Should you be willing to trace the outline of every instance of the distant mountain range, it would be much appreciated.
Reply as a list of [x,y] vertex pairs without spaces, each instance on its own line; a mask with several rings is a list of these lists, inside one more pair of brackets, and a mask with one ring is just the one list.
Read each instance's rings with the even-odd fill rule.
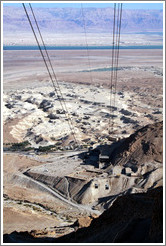
[[[112,32],[113,24],[113,18],[114,12],[113,8],[87,8],[83,9],[84,17],[83,17],[81,8],[33,8],[38,22],[42,32],[56,33],[77,32],[84,32],[84,18],[85,20],[86,31],[89,33],[97,33]],[[135,33],[140,32],[162,32],[163,24],[163,14],[162,10],[130,10],[124,9],[122,16],[122,33],[133,32]],[[19,7],[13,7],[5,6],[3,12],[3,23],[4,33],[10,33],[10,34],[18,32],[30,33],[31,31],[28,21],[23,8]]]

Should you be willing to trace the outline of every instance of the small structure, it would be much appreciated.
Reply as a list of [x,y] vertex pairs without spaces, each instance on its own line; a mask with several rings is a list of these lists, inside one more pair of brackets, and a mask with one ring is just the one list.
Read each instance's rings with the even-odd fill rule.
[[132,172],[132,169],[129,167],[124,167],[122,171],[122,174],[124,174],[128,176],[131,176]]
[[130,167],[126,167],[125,169],[125,173],[127,176],[131,176],[132,170]]
[[[120,137],[114,137],[108,136],[108,140],[114,142],[116,142],[120,140]],[[111,133],[111,132],[110,131],[110,133]]]
[[99,162],[99,168],[103,168],[107,167],[110,162],[110,147],[108,146],[103,146],[101,150],[100,149]]
[[99,156],[99,160],[102,164],[104,162],[105,163],[109,162],[110,158],[109,155],[104,155],[100,154]]
[[114,166],[112,170],[112,174],[116,176],[117,175],[121,175],[123,167],[121,166]]
[[100,154],[99,157],[99,168],[102,169],[106,168],[108,165],[110,161],[110,157],[108,155],[104,155]]

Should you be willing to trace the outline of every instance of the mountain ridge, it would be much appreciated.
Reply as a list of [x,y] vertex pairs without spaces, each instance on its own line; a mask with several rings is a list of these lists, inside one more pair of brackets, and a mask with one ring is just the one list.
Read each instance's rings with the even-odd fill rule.
[[[79,8],[34,8],[34,12],[37,20],[40,27],[43,32],[61,33],[66,32],[84,32],[84,19],[85,23],[86,31],[94,33],[107,32],[112,33],[113,22],[114,12],[113,8],[87,8],[81,9],[81,6],[79,10]],[[144,32],[153,31],[162,32],[163,24],[163,19],[162,10],[132,10],[124,9],[122,16],[122,33],[131,32]],[[3,10],[3,23],[4,33],[13,32],[31,32],[29,24],[23,8],[19,7],[13,7],[5,6]],[[30,13],[28,6],[27,8],[28,12]]]

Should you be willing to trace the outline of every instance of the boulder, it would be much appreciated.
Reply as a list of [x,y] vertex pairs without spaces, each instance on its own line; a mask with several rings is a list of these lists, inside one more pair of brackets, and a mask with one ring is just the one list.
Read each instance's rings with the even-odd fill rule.
[[129,124],[129,123],[132,124],[136,124],[140,123],[136,120],[132,120],[134,119],[124,116],[123,116],[119,119],[122,121],[124,122],[122,123]]
[[42,101],[39,106],[39,109],[43,109],[44,112],[48,111],[49,109],[53,107],[53,104],[49,101],[45,99],[43,100]]
[[37,144],[43,141],[44,140],[41,134],[37,136],[35,136],[35,140],[36,144]]
[[55,92],[50,92],[49,95],[49,97],[51,97],[55,96]]
[[8,103],[4,105],[9,109],[14,108],[14,104],[12,103]]
[[51,112],[48,116],[48,118],[53,119],[51,120],[55,119],[59,119],[60,118],[56,115],[52,113]]
[[57,112],[55,113],[60,114],[65,114],[65,110],[61,109],[59,109],[55,111]]
[[127,115],[128,116],[133,114],[129,111],[124,109],[121,109],[120,112],[121,113],[124,115]]
[[32,104],[36,103],[36,98],[33,98],[32,96],[28,98],[24,101]]

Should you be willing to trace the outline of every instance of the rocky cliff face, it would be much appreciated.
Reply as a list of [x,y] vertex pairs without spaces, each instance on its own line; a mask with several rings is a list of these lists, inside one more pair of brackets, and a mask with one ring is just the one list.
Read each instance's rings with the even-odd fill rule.
[[116,200],[111,208],[106,211],[98,218],[93,220],[90,227],[78,230],[76,233],[73,233],[58,240],[60,242],[66,242],[107,243],[135,243],[162,242],[162,197],[163,195],[161,187],[142,194],[137,194],[127,195],[120,197]]
[[[151,162],[151,172],[146,169],[141,171],[142,175],[141,178],[126,176],[129,182],[129,186],[124,193],[119,193],[111,204],[111,196],[104,197],[105,200],[100,199],[105,205],[106,210],[97,218],[88,217],[83,219],[82,222],[78,220],[66,228],[69,234],[65,235],[65,228],[55,227],[50,230],[38,231],[33,230],[29,232],[14,232],[10,234],[4,234],[4,243],[13,243],[17,242],[24,243],[36,242],[41,243],[162,243],[163,237],[163,199],[162,176],[162,168],[157,168],[158,162],[161,166],[162,156],[162,141],[163,123],[159,122],[152,125],[148,125],[137,131],[129,137],[123,140],[121,144],[114,151],[114,164],[116,165],[121,159],[121,165],[124,165],[134,159],[136,167],[141,168],[141,163]],[[69,177],[58,178],[52,177],[45,178],[46,176],[35,173],[29,173],[36,179],[38,179],[43,182],[52,187],[57,186],[61,192],[67,196],[73,191],[73,195],[78,192],[79,182],[77,185],[73,183],[73,178]],[[124,175],[118,175],[122,178],[111,177],[111,182],[115,181],[115,184],[111,186],[111,194],[117,193],[117,185],[122,191],[124,187],[124,183],[120,184],[117,180],[121,180]],[[65,182],[69,182],[67,186],[69,189],[65,188]],[[62,231],[58,238],[57,236],[57,232]],[[135,183],[131,185],[131,180],[135,180]],[[127,152],[128,153],[127,160],[126,158]],[[70,192],[67,195],[66,191]],[[136,182],[138,180],[138,185]]]
[[111,157],[111,163],[114,165],[123,165],[129,163],[134,164],[138,166],[146,162],[154,161],[162,163],[163,155],[163,122],[159,122],[154,124],[148,125],[140,129],[121,142],[117,148],[112,152]]
[[163,206],[162,200],[163,194],[162,187],[157,187],[159,188],[150,190],[146,193],[138,194],[127,194],[124,196],[118,197],[116,201],[113,203],[112,207],[105,211],[101,216],[97,218],[92,221],[89,227],[85,228],[78,229],[77,231],[64,236],[57,239],[47,238],[37,238],[33,237],[31,232],[19,232],[21,233],[14,232],[9,235],[4,235],[4,242],[7,243],[21,242],[28,243],[26,242],[51,243],[162,243],[163,237],[162,231],[163,229]]

